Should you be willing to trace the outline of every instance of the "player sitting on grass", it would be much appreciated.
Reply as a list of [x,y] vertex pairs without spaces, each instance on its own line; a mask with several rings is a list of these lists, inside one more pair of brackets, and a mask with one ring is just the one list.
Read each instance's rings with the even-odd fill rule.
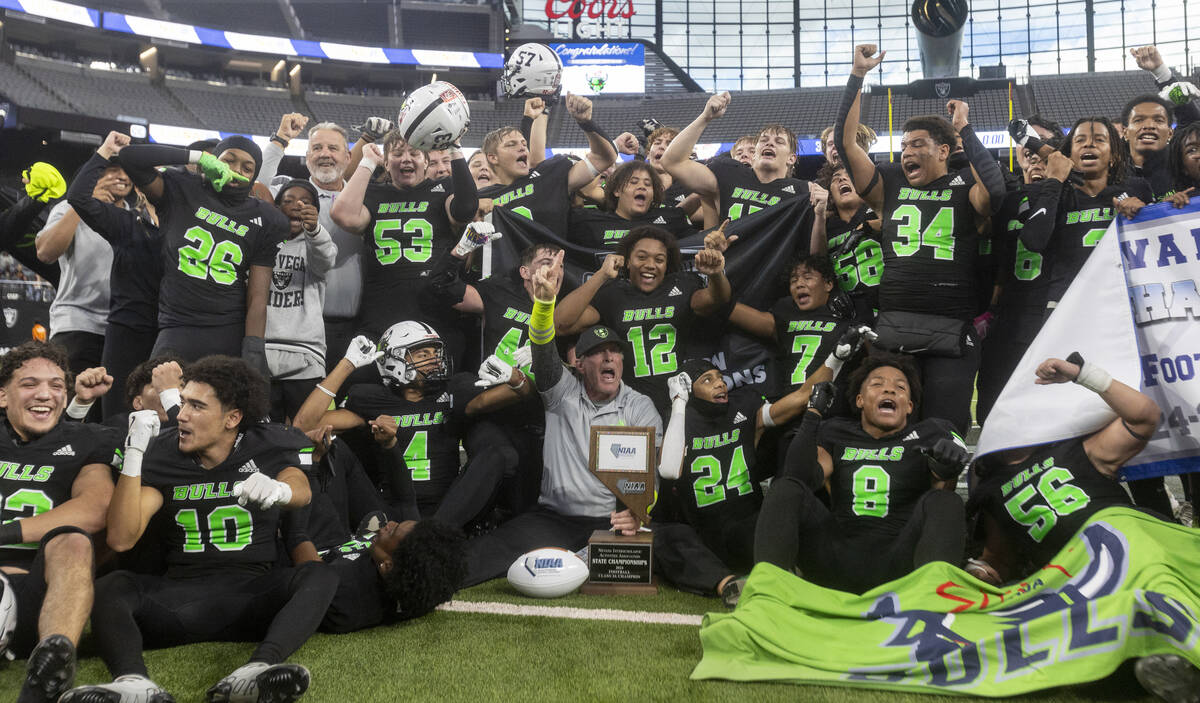
[[[755,539],[755,558],[789,570],[798,565],[805,579],[823,586],[860,593],[882,583],[905,575],[923,564],[938,560],[956,564],[962,560],[965,537],[964,506],[952,488],[969,455],[948,421],[938,419],[910,420],[921,393],[914,364],[906,357],[886,353],[870,356],[850,377],[852,404],[862,413],[859,419],[838,418],[822,421],[833,404],[832,384],[815,387],[807,413],[763,504]],[[828,509],[813,493],[828,481],[832,505]]]
[[106,664],[115,679],[111,684],[78,687],[63,695],[63,703],[163,703],[174,699],[149,678],[142,649],[208,641],[261,640],[248,662],[212,686],[206,695],[209,703],[297,700],[309,686],[309,673],[302,665],[282,663],[314,633],[337,588],[337,575],[323,564],[307,564],[294,568],[277,568],[277,534],[281,509],[294,509],[310,502],[309,483],[301,467],[311,464],[311,442],[296,430],[259,422],[268,412],[263,379],[243,361],[226,357],[206,357],[188,367],[177,428],[159,434],[159,415],[151,409],[132,413],[121,472],[108,513],[108,546],[121,553],[136,545],[153,516],[161,511],[172,518],[165,523],[167,573],[158,575],[116,571],[98,580],[91,628]]

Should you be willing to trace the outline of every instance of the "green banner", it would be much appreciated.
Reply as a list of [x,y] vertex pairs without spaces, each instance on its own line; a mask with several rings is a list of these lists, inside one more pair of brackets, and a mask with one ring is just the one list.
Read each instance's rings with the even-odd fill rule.
[[1127,508],[1110,508],[1095,515],[1049,565],[1022,582],[995,588],[946,563],[934,563],[860,596],[819,587],[768,564],[756,565],[733,613],[706,615],[700,634],[704,653],[691,678],[748,681],[788,681],[999,697],[1100,679],[1114,671],[1123,660],[1158,653],[1179,653],[1200,667],[1200,531],[1169,524]]

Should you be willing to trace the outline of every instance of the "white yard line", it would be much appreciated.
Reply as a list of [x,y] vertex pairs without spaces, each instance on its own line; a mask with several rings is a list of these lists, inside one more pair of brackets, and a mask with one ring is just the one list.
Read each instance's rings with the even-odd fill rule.
[[552,606],[521,605],[499,602],[454,601],[440,605],[437,609],[445,611],[519,616],[548,617],[585,620],[614,621],[675,625],[697,626],[701,624],[702,616],[689,614]]

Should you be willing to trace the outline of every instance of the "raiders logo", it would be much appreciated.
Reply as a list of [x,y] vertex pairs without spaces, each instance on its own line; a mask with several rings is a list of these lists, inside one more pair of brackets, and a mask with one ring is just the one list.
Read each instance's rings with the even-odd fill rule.
[[17,319],[18,312],[15,308],[5,307],[3,310],[4,320],[7,328],[11,329],[15,326]]
[[280,291],[286,290],[292,281],[293,272],[289,271],[281,271],[275,270],[272,274],[273,285]]
[[951,82],[939,82],[934,85],[935,92],[938,98],[944,99],[949,97],[951,90]]

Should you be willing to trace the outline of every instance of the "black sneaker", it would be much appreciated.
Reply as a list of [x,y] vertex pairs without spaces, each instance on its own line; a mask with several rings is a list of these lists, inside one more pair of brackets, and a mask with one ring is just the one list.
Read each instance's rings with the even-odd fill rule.
[[1138,659],[1135,668],[1136,678],[1145,689],[1168,703],[1200,703],[1200,670],[1184,657],[1172,654],[1155,654]]
[[300,698],[307,689],[310,682],[310,675],[307,669],[301,665],[288,663],[268,665],[259,661],[242,666],[224,678],[208,690],[206,697],[207,703],[290,703]]
[[55,703],[63,693],[72,686],[75,675],[75,647],[65,635],[55,634],[42,639],[31,653],[28,659],[26,677],[17,701],[21,703]]
[[740,600],[740,596],[745,585],[746,581],[746,577],[740,577],[729,580],[721,590],[720,596],[725,606],[731,608],[735,608]]

